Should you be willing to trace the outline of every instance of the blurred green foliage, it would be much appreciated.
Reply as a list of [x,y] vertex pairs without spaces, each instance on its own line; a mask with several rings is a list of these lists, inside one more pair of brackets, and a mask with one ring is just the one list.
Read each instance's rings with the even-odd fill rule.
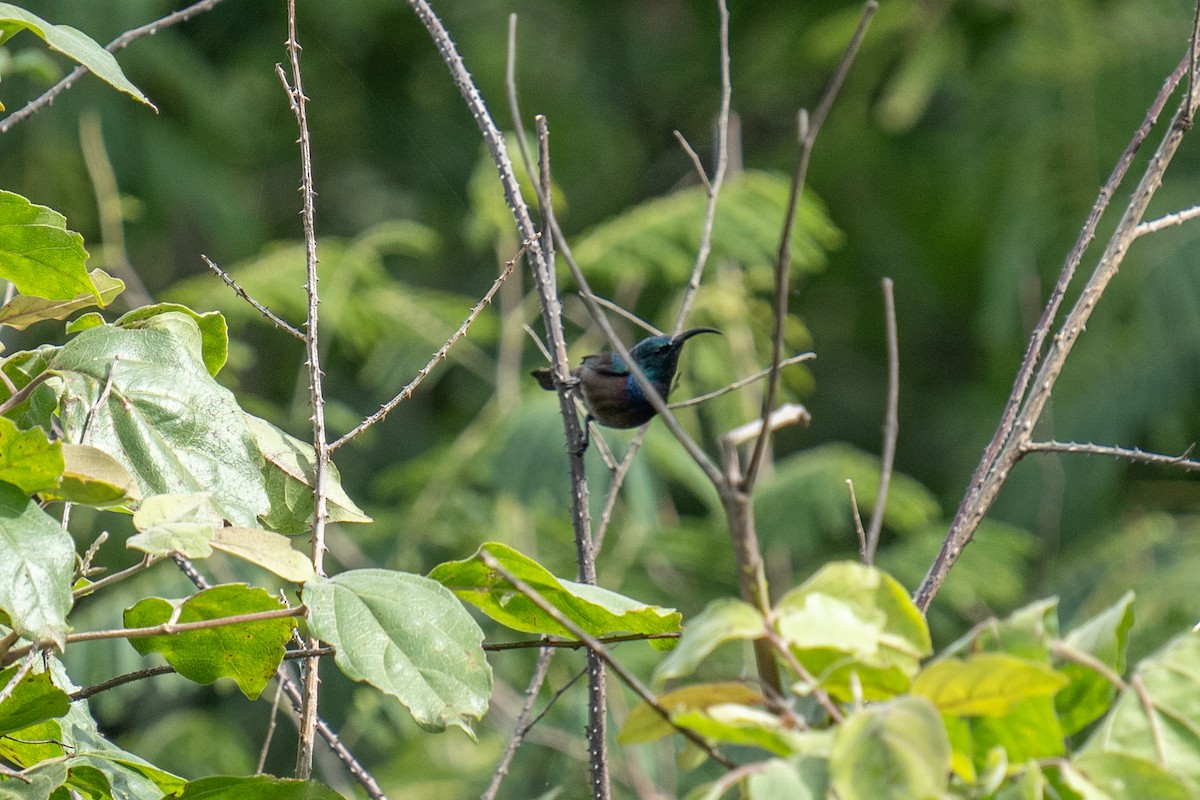
[[[814,153],[796,260],[787,348],[819,357],[785,374],[785,399],[805,402],[815,417],[810,430],[781,431],[757,507],[777,597],[829,560],[857,552],[844,480],[853,477],[864,516],[874,502],[886,363],[879,279],[896,280],[902,369],[900,444],[880,563],[912,588],[921,579],[996,420],[1044,297],[1111,167],[1186,44],[1193,12],[1184,0],[900,0],[884,2]],[[2,186],[62,212],[87,241],[92,263],[128,281],[103,235],[79,141],[79,115],[96,111],[121,195],[128,258],[152,297],[224,312],[233,338],[222,380],[249,410],[306,439],[309,415],[301,345],[267,323],[202,267],[204,252],[271,308],[295,323],[303,313],[296,129],[273,65],[285,58],[283,6],[227,0],[210,13],[137,42],[118,55],[125,72],[160,108],[158,116],[89,77],[0,142]],[[446,340],[517,248],[477,132],[429,39],[403,2],[359,0],[337,6],[300,2],[300,31],[315,158],[328,419],[340,434],[396,393]],[[693,0],[641,3],[445,0],[436,5],[499,122],[510,127],[503,91],[507,14],[519,14],[517,75],[524,114],[546,113],[563,224],[600,291],[659,327],[671,327],[699,229],[701,200],[692,164],[671,133],[679,129],[708,163],[718,94],[715,4]],[[524,376],[540,359],[520,325],[541,323],[525,277],[517,274],[411,400],[336,455],[345,486],[376,524],[330,531],[334,567],[387,566],[422,572],[491,540],[509,543],[565,578],[574,574],[562,432],[553,401]],[[1196,618],[1198,484],[1172,472],[1082,457],[1045,457],[1020,465],[930,613],[935,640],[944,645],[972,621],[1057,593],[1065,620],[1096,612],[1133,587],[1141,597],[1131,652],[1146,653]],[[796,108],[814,105],[858,18],[858,2],[819,0],[799,4],[739,3],[732,9],[731,48],[738,149],[717,226],[718,240],[691,321],[727,332],[689,345],[677,399],[709,391],[762,366],[770,329],[768,266],[783,213],[779,193],[794,162]],[[1195,279],[1200,228],[1184,226],[1138,241],[1063,373],[1043,435],[1180,452],[1200,437],[1200,283]],[[736,587],[718,503],[699,472],[657,422],[625,486],[598,567],[603,586],[691,615]],[[457,798],[481,792],[506,738],[533,655],[493,653],[498,693],[476,746],[459,735],[425,736],[393,702],[329,676],[322,710],[395,797]],[[112,733],[137,732],[127,745],[186,775],[204,764],[245,765],[244,741],[216,730],[262,732],[269,712],[228,691],[157,678],[95,698]],[[582,786],[583,693],[576,689],[557,703],[515,762],[508,797]],[[28,10],[104,41],[172,10],[164,0],[27,0]],[[0,99],[11,112],[70,66],[20,36],[0,50]],[[680,415],[706,443],[758,413],[758,385]],[[1193,206],[1200,152],[1189,140],[1175,162],[1151,215]],[[140,663],[126,644],[94,644],[67,657],[127,670]],[[579,304],[566,296],[573,359],[602,346]],[[212,731],[202,752],[151,732],[171,721]],[[627,766],[671,778],[670,750],[634,749]],[[578,653],[556,657],[543,703],[582,668]],[[660,659],[647,645],[625,645],[616,652],[643,675]],[[600,513],[607,477],[590,452],[593,512]],[[47,323],[4,343],[11,350],[58,334]],[[268,767],[290,770],[291,743],[279,737]],[[226,581],[246,567],[215,559]],[[630,435],[604,432],[619,452]],[[131,557],[101,551],[114,566]],[[614,689],[617,717],[627,699]]]

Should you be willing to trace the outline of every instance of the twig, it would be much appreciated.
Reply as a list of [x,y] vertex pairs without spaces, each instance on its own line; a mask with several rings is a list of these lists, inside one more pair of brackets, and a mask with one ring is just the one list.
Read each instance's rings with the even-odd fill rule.
[[379,410],[365,419],[352,430],[332,443],[329,448],[331,453],[373,425],[381,421],[402,402],[410,397],[428,376],[437,364],[443,360],[453,345],[466,334],[470,326],[478,316],[489,304],[508,276],[512,274],[516,263],[522,258],[530,246],[526,241],[511,260],[507,261],[504,268],[481,299],[471,310],[461,325],[435,353],[429,361],[405,387],[390,400],[381,406]]
[[74,590],[72,594],[74,601],[87,596],[106,586],[124,579],[145,569],[157,562],[162,557],[147,554],[139,562],[125,569],[88,583]]
[[1181,211],[1166,215],[1151,221],[1140,223],[1135,230],[1135,236],[1141,236],[1157,232],[1169,227],[1181,224],[1200,216],[1200,204]]
[[840,709],[820,686],[817,680],[798,659],[786,642],[777,632],[767,625],[766,629],[766,638],[772,645],[785,659],[798,677],[811,687],[812,695],[834,722],[840,723],[843,719],[843,715]]
[[[298,125],[301,169],[300,193],[302,200],[301,216],[305,246],[307,312],[305,327],[306,362],[309,377],[310,403],[312,414],[314,458],[313,483],[314,501],[311,550],[314,571],[317,576],[324,576],[325,530],[328,519],[327,492],[330,452],[325,423],[325,411],[319,341],[319,301],[314,199],[315,195],[310,137],[307,118],[307,98],[304,92],[300,62],[300,45],[297,38],[295,0],[287,0],[287,39],[285,44],[290,64],[290,81],[282,66],[276,64],[276,71],[283,85]],[[300,714],[296,775],[301,780],[311,776],[320,679],[318,658],[309,658],[304,665],[304,681],[303,702]],[[309,636],[309,648],[317,648],[320,643],[315,637]]]
[[[146,668],[117,676],[97,684],[77,690],[69,695],[72,702],[89,698],[95,695],[126,684],[162,675],[176,672],[175,667],[167,664]],[[334,653],[333,648],[320,648],[314,651],[305,649],[285,652],[284,660],[300,659],[315,656],[328,656]]]
[[[673,402],[667,406],[673,410],[701,404],[715,398],[740,389],[769,375],[771,370],[768,368],[736,381],[722,388],[709,393],[685,400]],[[781,367],[785,367],[815,359],[816,355],[810,352],[801,354],[784,359],[781,363]]]
[[225,271],[211,260],[208,256],[201,254],[201,258],[209,269],[215,274],[230,288],[264,317],[278,328],[293,337],[301,341],[305,340],[304,333],[277,315],[251,296]]
[[546,715],[557,702],[562,697],[580,680],[588,673],[587,666],[578,672],[552,695],[545,707],[526,724],[524,728],[524,734],[527,735]]
[[525,694],[525,701],[514,722],[513,732],[502,756],[494,771],[488,787],[480,797],[480,800],[494,800],[506,775],[517,750],[521,743],[527,730],[525,726],[530,716],[538,694],[545,679],[554,651],[549,648],[542,648]]
[[735,766],[703,737],[692,730],[673,721],[670,713],[636,677],[625,669],[600,642],[586,632],[551,604],[535,589],[509,571],[486,550],[481,550],[478,557],[484,564],[507,581],[517,590],[577,638],[584,642],[591,652],[601,658],[625,684],[668,723],[720,764],[731,769]]
[[[801,109],[798,120],[798,154],[789,194],[775,269],[775,317],[772,341],[771,370],[764,395],[761,416],[765,419],[771,412],[777,400],[788,308],[792,234],[800,196],[806,180],[808,166],[817,136],[848,74],[869,25],[878,7],[877,0],[866,0],[858,25],[811,119],[805,110]],[[764,459],[770,434],[769,428],[765,425],[753,449],[742,479],[742,489],[748,492],[754,485]]]
[[1064,660],[1078,664],[1094,671],[1120,691],[1128,691],[1130,687],[1115,670],[1093,655],[1070,646],[1063,641],[1060,640],[1052,643],[1050,649],[1053,655]]
[[54,374],[49,370],[45,370],[35,376],[23,387],[15,393],[10,396],[7,400],[0,404],[0,415],[6,414],[10,410],[26,400],[33,391],[42,383]]
[[255,774],[263,774],[270,747],[276,728],[280,702],[283,692],[283,681],[276,681],[276,690],[274,695],[267,729],[265,733]]
[[10,698],[18,685],[32,669],[37,660],[41,647],[29,647],[26,653],[22,653],[25,657],[23,662],[16,672],[0,690],[0,705]]
[[712,192],[712,183],[707,175],[702,162],[700,158],[694,149],[679,130],[674,130],[673,134],[685,152],[691,160],[698,176],[705,188],[707,193],[711,196]]
[[[534,640],[510,642],[486,643],[482,645],[482,650],[495,652],[518,649],[545,648],[556,648],[575,649],[587,646],[583,642],[545,637]],[[672,632],[647,634],[632,634],[595,638],[602,644],[615,644],[634,641],[645,641],[659,639],[678,639],[681,634]]]
[[[123,33],[107,45],[105,49],[112,53],[117,52],[142,36],[153,35],[166,28],[187,20],[199,14],[210,10],[221,2],[221,0],[202,0],[147,24]],[[89,70],[83,66],[78,66],[42,95],[26,104],[23,108],[0,121],[0,134],[5,133],[17,124],[51,103],[63,92],[70,87]]]
[[847,477],[846,482],[848,489],[854,525],[860,544],[860,554],[866,564],[867,562],[867,537],[864,529],[852,479]]
[[1153,701],[1140,675],[1135,674],[1130,681],[1138,697],[1147,719],[1147,723],[1158,761],[1159,765],[1165,768],[1169,763],[1166,745]]
[[893,471],[898,432],[899,372],[899,351],[893,280],[884,277],[882,284],[884,296],[888,351],[888,386],[882,449],[880,483],[867,534],[864,563],[873,564],[881,535],[888,492]]
[[1147,452],[1138,448],[1132,448],[1086,443],[1051,441],[1042,442],[1030,442],[1022,446],[1021,454],[1038,453],[1067,453],[1106,456],[1131,460],[1144,463],[1178,467],[1187,471],[1200,471],[1200,461],[1192,460],[1190,456],[1196,445],[1191,445],[1181,454],[1177,456]]
[[[1137,227],[1188,127],[1185,123],[1193,111],[1185,101],[1180,104],[1169,127],[1150,161],[1122,216],[1074,306],[1070,309],[1042,359],[1041,348],[1078,261],[1072,251],[1031,340],[1000,424],[973,475],[939,553],[913,598],[919,609],[925,611],[995,499],[1014,465],[1021,457],[1066,359],[1100,298],[1117,271],[1136,235]],[[1124,175],[1126,158],[1140,145],[1190,61],[1186,54],[1176,71],[1167,80],[1113,174],[1103,188],[1092,215],[1106,205],[1115,188],[1113,181]],[[1075,248],[1085,246],[1095,228],[1090,216]]]
[[613,301],[598,295],[593,295],[593,299],[602,307],[612,311],[618,315],[626,319],[645,330],[651,335],[662,335],[663,332],[659,330],[653,325],[634,314]]

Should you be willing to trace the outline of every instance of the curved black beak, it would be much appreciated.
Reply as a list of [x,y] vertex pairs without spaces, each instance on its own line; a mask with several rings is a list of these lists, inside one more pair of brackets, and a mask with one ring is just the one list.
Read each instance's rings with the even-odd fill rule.
[[696,335],[703,333],[713,333],[723,335],[723,332],[717,329],[709,327],[697,327],[683,331],[672,339],[672,344],[680,345],[688,339]]

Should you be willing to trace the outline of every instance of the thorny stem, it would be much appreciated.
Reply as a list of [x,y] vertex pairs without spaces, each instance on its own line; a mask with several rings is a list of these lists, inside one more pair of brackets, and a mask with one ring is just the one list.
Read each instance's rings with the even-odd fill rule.
[[[290,82],[282,67],[277,64],[277,71],[287,93],[290,105],[298,124],[301,167],[302,224],[305,242],[307,310],[305,328],[306,366],[308,370],[315,456],[313,478],[314,507],[312,529],[312,565],[317,576],[324,576],[325,530],[328,519],[326,490],[330,460],[326,428],[319,340],[319,300],[314,205],[315,193],[306,105],[308,100],[304,93],[300,63],[300,46],[296,32],[295,0],[288,0],[288,35],[286,47],[290,64]],[[305,661],[303,701],[300,716],[296,777],[307,780],[311,774],[319,692],[319,658],[314,657]],[[319,647],[320,641],[310,635],[308,643],[310,650]]]

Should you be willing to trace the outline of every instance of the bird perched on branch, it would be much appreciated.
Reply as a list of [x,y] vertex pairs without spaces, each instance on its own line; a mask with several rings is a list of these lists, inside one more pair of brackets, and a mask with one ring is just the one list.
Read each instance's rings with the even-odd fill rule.
[[[579,367],[572,371],[572,379],[578,383],[588,413],[584,423],[586,449],[587,423],[592,420],[611,428],[632,428],[648,422],[657,413],[620,354],[605,352],[584,357]],[[658,335],[645,338],[629,350],[629,354],[665,401],[675,375],[681,350],[686,341],[699,333],[723,333],[715,328],[697,327],[682,332],[675,336]],[[545,390],[555,390],[554,376],[550,369],[538,369],[531,373]]]

